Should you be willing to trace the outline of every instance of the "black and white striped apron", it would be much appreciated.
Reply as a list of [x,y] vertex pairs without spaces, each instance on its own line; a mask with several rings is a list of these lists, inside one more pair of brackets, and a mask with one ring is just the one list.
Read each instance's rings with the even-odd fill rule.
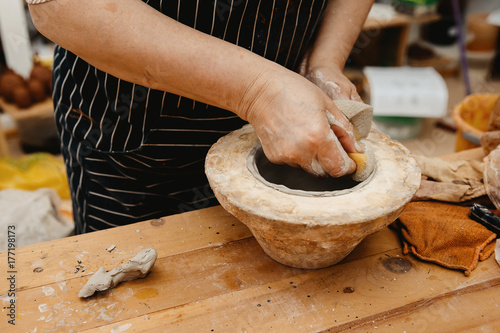
[[[93,67],[74,54],[60,47],[56,47],[53,70],[55,115],[66,165],[73,204],[76,234],[84,233],[210,206],[217,204],[204,173],[204,158],[210,147],[222,136],[242,126],[244,122],[233,113],[166,92],[155,90],[118,79]],[[143,0],[148,4],[168,16],[193,28],[248,49],[293,70],[299,65],[328,0]]]

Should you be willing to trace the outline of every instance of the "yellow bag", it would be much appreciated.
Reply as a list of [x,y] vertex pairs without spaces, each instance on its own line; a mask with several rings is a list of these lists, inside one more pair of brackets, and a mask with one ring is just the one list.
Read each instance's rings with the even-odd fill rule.
[[57,192],[61,199],[65,200],[70,199],[70,195],[66,172],[64,162],[59,158],[47,153],[32,153],[19,158],[5,157],[7,158],[0,158],[0,190],[11,188],[26,190],[35,190],[41,188],[52,188]]

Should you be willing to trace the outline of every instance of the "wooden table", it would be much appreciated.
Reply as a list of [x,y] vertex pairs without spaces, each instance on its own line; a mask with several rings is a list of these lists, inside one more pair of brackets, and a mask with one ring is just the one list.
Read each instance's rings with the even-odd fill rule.
[[[15,249],[15,327],[8,324],[9,282],[5,277],[0,280],[0,290],[3,307],[0,322],[0,332],[287,332],[349,331],[364,332],[500,332],[500,269],[493,257],[479,264],[469,278],[459,271],[450,270],[403,255],[398,234],[388,227],[368,237],[341,263],[326,269],[308,270],[290,268],[273,261],[264,253],[247,228],[218,206],[160,219]],[[76,296],[90,276],[102,266],[111,269],[128,261],[134,254],[147,247],[156,248],[159,257],[151,273],[145,278],[119,284],[116,288],[85,299]],[[7,255],[5,251],[0,253],[2,274],[8,278]],[[114,244],[116,248],[110,252],[105,249]]]

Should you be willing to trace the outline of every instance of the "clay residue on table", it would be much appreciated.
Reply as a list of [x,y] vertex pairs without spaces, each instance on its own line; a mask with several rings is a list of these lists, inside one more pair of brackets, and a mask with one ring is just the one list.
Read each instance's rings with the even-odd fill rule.
[[157,252],[151,248],[143,250],[137,254],[124,265],[107,272],[102,266],[96,273],[94,273],[78,294],[79,297],[88,297],[92,295],[97,291],[104,291],[114,287],[121,282],[123,282],[145,277],[153,267],[157,257]]

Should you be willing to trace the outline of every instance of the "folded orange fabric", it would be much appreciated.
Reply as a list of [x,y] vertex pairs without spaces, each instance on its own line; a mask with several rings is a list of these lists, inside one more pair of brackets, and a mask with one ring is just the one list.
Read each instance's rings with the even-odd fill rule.
[[398,225],[402,232],[405,254],[412,253],[420,259],[438,264],[451,269],[463,270],[466,276],[470,275],[471,271],[475,269],[479,260],[484,261],[494,252],[496,235],[480,224],[469,218],[470,207],[466,207],[447,203],[430,201],[411,202],[405,209],[399,218]]

